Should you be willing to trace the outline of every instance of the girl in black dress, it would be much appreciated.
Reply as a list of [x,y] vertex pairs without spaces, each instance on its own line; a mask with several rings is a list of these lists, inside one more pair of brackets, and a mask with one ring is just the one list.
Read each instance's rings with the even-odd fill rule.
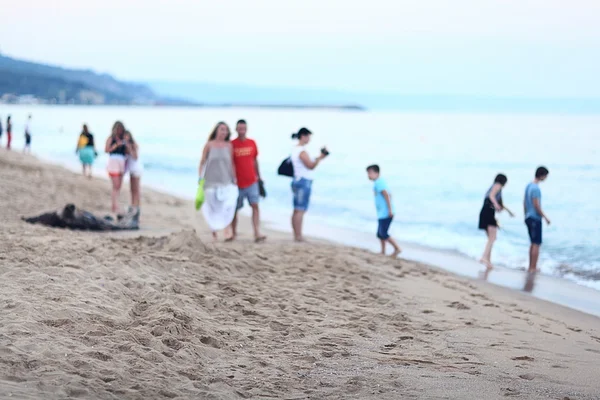
[[505,209],[511,217],[515,217],[513,213],[503,205],[502,196],[502,190],[507,182],[507,177],[503,174],[498,174],[495,179],[493,184],[486,193],[482,209],[480,213],[479,222],[479,229],[485,230],[488,237],[488,241],[481,259],[480,262],[489,268],[492,269],[491,256],[492,248],[497,236],[497,232],[498,226],[495,215],[496,211],[500,212]]

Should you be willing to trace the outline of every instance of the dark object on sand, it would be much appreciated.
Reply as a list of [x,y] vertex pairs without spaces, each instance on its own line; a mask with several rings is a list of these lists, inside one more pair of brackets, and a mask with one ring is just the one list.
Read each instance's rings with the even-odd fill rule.
[[40,224],[52,227],[65,228],[75,230],[106,231],[125,230],[135,230],[139,229],[139,221],[140,211],[136,208],[130,208],[127,214],[123,215],[116,223],[110,217],[100,218],[89,212],[78,208],[72,204],[68,204],[61,210],[56,212],[46,213],[35,217],[27,218],[21,218],[26,222],[36,224]]
[[261,179],[259,182],[259,193],[260,197],[265,198],[266,198],[267,194],[264,184],[264,183]]

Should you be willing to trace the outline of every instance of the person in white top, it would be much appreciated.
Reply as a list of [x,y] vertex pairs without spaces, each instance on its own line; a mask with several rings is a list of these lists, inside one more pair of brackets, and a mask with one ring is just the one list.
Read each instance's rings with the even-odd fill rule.
[[292,185],[294,210],[292,216],[292,224],[295,240],[299,242],[304,240],[302,233],[303,217],[308,208],[310,199],[313,179],[313,171],[322,160],[326,158],[329,154],[326,148],[321,149],[321,153],[316,159],[312,160],[306,151],[306,146],[309,142],[312,134],[307,128],[301,128],[298,132],[292,135],[292,139],[298,139],[298,145],[292,149],[291,160],[293,166],[294,174]]

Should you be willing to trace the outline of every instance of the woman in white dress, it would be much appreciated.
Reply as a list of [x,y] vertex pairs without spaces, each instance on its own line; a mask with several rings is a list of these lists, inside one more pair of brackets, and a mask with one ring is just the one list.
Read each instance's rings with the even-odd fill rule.
[[236,181],[235,168],[233,162],[233,149],[230,139],[231,134],[228,126],[223,122],[219,122],[212,131],[204,148],[199,168],[199,177],[204,179],[205,200],[202,207],[202,213],[213,234],[213,238],[217,240],[217,231],[225,230],[225,241],[231,241],[233,237],[231,227],[236,210],[239,193]]

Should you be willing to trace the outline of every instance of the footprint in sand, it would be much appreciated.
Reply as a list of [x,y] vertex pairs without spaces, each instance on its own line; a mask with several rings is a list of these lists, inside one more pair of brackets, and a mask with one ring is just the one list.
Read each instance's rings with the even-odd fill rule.
[[515,357],[511,358],[511,360],[518,361],[534,361],[536,360],[532,357],[526,356],[517,356],[519,357]]
[[448,307],[453,308],[460,310],[468,310],[471,308],[461,302],[455,301],[448,305]]

